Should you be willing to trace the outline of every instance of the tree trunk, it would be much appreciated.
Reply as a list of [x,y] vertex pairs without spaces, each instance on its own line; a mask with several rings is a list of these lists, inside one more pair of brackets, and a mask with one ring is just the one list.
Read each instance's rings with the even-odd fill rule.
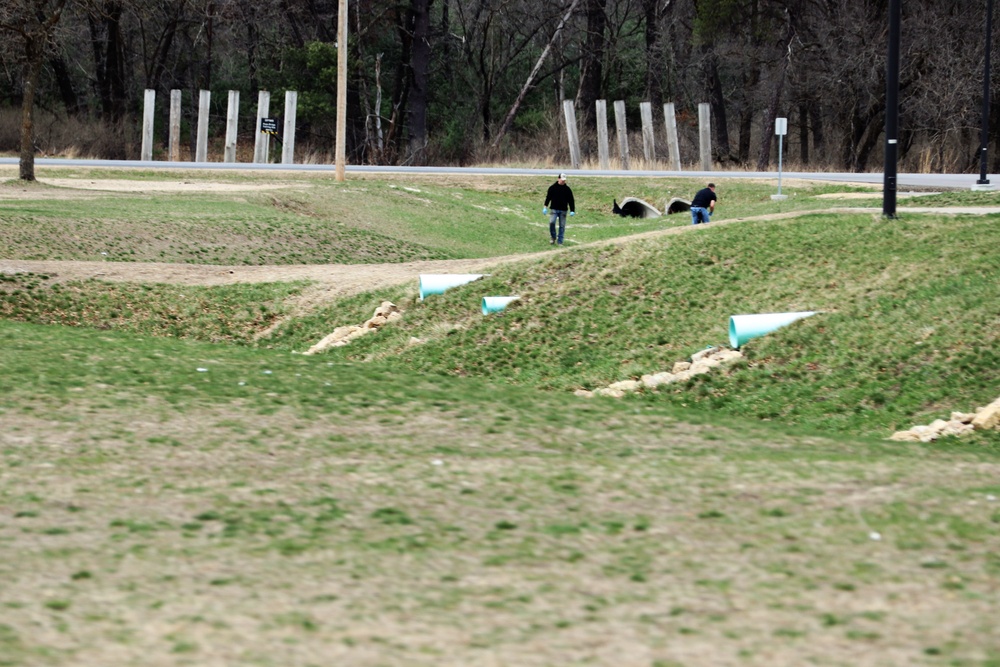
[[662,107],[662,77],[663,67],[659,51],[660,47],[659,0],[643,0],[643,6],[645,18],[645,25],[646,71],[645,82],[646,86],[645,99],[649,101],[654,109]]
[[826,147],[824,129],[824,122],[819,103],[813,100],[809,102],[809,108],[810,126],[814,151],[822,159],[826,157],[825,153]]
[[392,89],[393,95],[391,103],[393,111],[387,143],[391,144],[393,148],[398,150],[402,144],[402,128],[406,124],[400,120],[401,114],[405,114],[408,104],[411,80],[406,68],[411,59],[412,43],[412,11],[397,11],[396,22],[396,29],[400,42],[401,49],[394,73]]
[[304,47],[306,42],[302,35],[298,20],[295,13],[289,5],[288,0],[281,0],[282,14],[287,21],[291,30],[292,41],[295,47],[300,49]]
[[847,140],[843,148],[843,167],[849,171],[859,173],[866,169],[868,161],[879,140],[884,122],[884,108],[873,104],[861,109],[860,104],[855,103],[850,118],[850,130],[847,134]]
[[[147,77],[145,87],[154,90],[159,90],[163,79],[167,71],[167,59],[173,45],[176,35],[180,19],[181,6],[179,4],[170,17],[165,19],[165,23],[157,39],[155,46],[152,50],[153,54],[152,61],[147,67]],[[176,81],[171,81],[171,87],[180,87]],[[251,50],[248,46],[247,50],[249,59]],[[251,85],[252,89],[257,87]]]
[[[748,164],[751,147],[752,129],[755,110],[752,96],[747,96],[743,108],[740,113],[737,161],[742,165]],[[743,74],[743,89],[753,91],[759,82],[759,73],[754,67],[749,74]]]
[[20,143],[19,170],[19,179],[27,181],[35,181],[34,158],[34,103],[41,71],[45,58],[48,41],[54,28],[60,19],[67,0],[59,0],[45,14],[40,9],[23,17],[24,21],[19,29],[14,29],[20,36],[24,47],[22,115]]
[[75,116],[80,113],[80,99],[74,87],[68,68],[64,59],[60,57],[51,58],[49,62],[55,76],[61,99],[68,115]]
[[450,34],[451,24],[449,6],[449,0],[441,3],[442,7],[438,33],[443,38],[440,40],[442,57],[442,72],[444,81],[451,81],[453,74],[452,52],[451,43],[452,38]]
[[206,51],[204,59],[201,64],[200,81],[200,89],[211,90],[212,79],[215,17],[215,5],[214,0],[209,0],[206,13],[205,28],[205,33]]
[[809,153],[809,137],[808,114],[807,104],[801,103],[798,109],[798,115],[800,154],[800,160],[803,166],[808,165],[810,156]]
[[596,119],[595,102],[602,97],[603,59],[605,35],[607,20],[605,12],[606,0],[586,0],[587,33],[582,60],[580,91],[580,103],[584,126],[596,129]]
[[411,67],[412,84],[409,102],[409,127],[408,156],[410,164],[415,164],[418,154],[422,152],[427,143],[427,134],[426,125],[431,55],[430,34],[430,11],[432,0],[411,0],[411,9],[413,17],[413,37],[410,63]]
[[19,169],[19,179],[26,181],[35,181],[34,154],[33,112],[35,95],[43,61],[43,42],[30,38],[26,40],[23,89],[21,135]]
[[125,117],[126,101],[126,61],[124,40],[121,25],[123,10],[122,2],[115,2],[109,3],[106,22],[107,33],[106,64],[106,75],[109,99],[109,107],[105,109],[106,118],[119,123]]
[[708,70],[707,74],[709,85],[709,93],[713,118],[712,123],[716,141],[715,152],[715,158],[725,163],[731,159],[725,96],[718,68],[718,59],[714,51],[708,51]]
[[757,163],[757,171],[766,171],[770,161],[774,123],[777,116],[787,76],[787,72],[791,58],[791,49],[795,33],[789,19],[787,26],[785,37],[783,41],[785,54],[781,61],[774,86],[773,94],[765,116],[763,129],[765,136],[761,142],[761,147]]
[[121,2],[115,1],[101,4],[96,15],[92,13],[88,17],[91,45],[94,61],[94,71],[101,112],[101,118],[106,121],[116,122],[122,120],[125,114],[126,78],[126,61],[121,24],[123,9]]

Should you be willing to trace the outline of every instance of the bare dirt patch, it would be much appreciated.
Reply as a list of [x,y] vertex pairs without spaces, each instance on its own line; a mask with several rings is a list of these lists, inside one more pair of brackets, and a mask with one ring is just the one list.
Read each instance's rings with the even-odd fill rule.
[[308,189],[311,185],[306,182],[234,182],[187,180],[144,181],[120,179],[50,178],[43,178],[32,184],[22,183],[9,183],[4,187],[0,187],[0,200],[36,199],[40,191],[45,191],[47,197],[60,198],[80,198],[92,193],[159,193],[177,193],[181,194],[257,192],[264,190]]
[[141,181],[117,179],[43,179],[41,183],[62,188],[135,193],[136,192],[169,192],[184,193],[207,192],[239,192],[309,187],[307,184],[291,183],[265,183],[258,182],[236,183],[205,181]]
[[316,265],[232,266],[184,264],[31,260],[0,260],[0,273],[31,273],[48,275],[52,282],[94,279],[118,282],[163,283],[194,286],[214,286],[250,283],[312,281],[316,284],[310,291],[318,302],[401,284],[417,279],[421,273],[476,273],[507,262],[534,257],[530,254],[490,258],[446,260],[432,260],[398,263],[345,265],[338,264]]

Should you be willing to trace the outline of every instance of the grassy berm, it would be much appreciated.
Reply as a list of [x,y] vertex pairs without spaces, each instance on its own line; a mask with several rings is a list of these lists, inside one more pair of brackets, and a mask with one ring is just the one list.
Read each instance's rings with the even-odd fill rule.
[[[869,211],[833,212],[831,206],[873,206],[877,201],[816,199],[849,187],[791,183],[789,204],[770,202],[772,184],[719,181],[720,211],[708,227],[690,229],[683,217],[632,222],[610,216],[611,197],[692,193],[699,183],[677,179],[573,179],[581,213],[570,221],[569,248],[550,251],[535,182],[494,178],[473,182],[388,178],[336,185],[322,179],[267,175],[287,190],[212,194],[85,193],[45,185],[0,201],[0,258],[88,260],[104,246],[134,261],[256,263],[294,247],[298,263],[385,261],[383,248],[400,248],[396,261],[536,253],[496,267],[483,280],[419,301],[416,281],[317,305],[302,282],[207,287],[66,279],[58,274],[3,274],[0,295],[0,665],[509,665],[514,666],[917,665],[1000,666],[1000,432],[909,445],[884,440],[892,431],[977,408],[1000,396],[1000,216],[907,213],[890,222]],[[664,370],[709,345],[726,345],[729,315],[804,310],[820,313],[743,345],[744,359],[706,376],[617,399],[576,397],[572,392]],[[338,326],[363,323],[383,299],[401,306],[404,318],[344,347],[311,356],[299,354]],[[994,205],[983,193],[948,193],[919,203]],[[393,205],[345,213],[360,189],[374,192]],[[505,311],[483,317],[479,306],[484,295],[520,295]],[[338,228],[317,252],[308,240],[330,224]],[[221,239],[210,253],[198,251],[208,237]]]

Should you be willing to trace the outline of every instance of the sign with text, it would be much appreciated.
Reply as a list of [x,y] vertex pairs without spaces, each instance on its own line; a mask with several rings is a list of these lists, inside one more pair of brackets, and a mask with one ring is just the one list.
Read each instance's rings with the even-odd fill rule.
[[260,129],[261,133],[272,134],[277,134],[278,128],[278,123],[277,119],[273,118],[261,118],[261,125]]

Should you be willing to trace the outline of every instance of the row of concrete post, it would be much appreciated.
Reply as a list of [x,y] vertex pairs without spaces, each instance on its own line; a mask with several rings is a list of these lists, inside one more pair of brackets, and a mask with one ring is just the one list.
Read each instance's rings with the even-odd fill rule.
[[[268,132],[270,92],[261,90],[258,94],[258,104],[255,128],[254,163],[265,163],[269,161],[270,136],[277,131]],[[294,164],[297,91],[286,91],[285,98],[281,164]],[[201,90],[199,96],[198,116],[194,162],[208,162],[208,137],[211,91]],[[180,137],[182,94],[180,90],[170,90],[168,145],[168,161],[180,162]],[[229,94],[223,162],[237,162],[237,148],[239,105],[239,91],[231,90]],[[152,161],[156,91],[145,90],[141,160]],[[665,103],[663,108],[670,167],[676,171],[682,171],[674,103]],[[599,165],[602,170],[610,169],[609,144],[606,100],[596,100]],[[699,137],[701,170],[712,170],[710,135],[710,105],[702,102],[699,106]],[[579,136],[574,104],[566,99],[563,104],[572,167],[579,170],[581,161]],[[651,164],[656,158],[652,104],[643,101],[640,105],[644,159]],[[621,166],[625,170],[630,168],[629,147],[624,100],[613,102]]]
[[[702,171],[712,171],[710,104],[702,102],[699,106],[699,156]],[[674,103],[665,103],[663,108],[670,168],[675,171],[682,171]],[[598,140],[598,157],[601,170],[610,170],[609,144],[606,100],[597,100],[595,104]],[[564,100],[563,107],[571,161],[573,169],[579,169],[581,161],[579,136],[574,103],[570,100]],[[614,101],[614,111],[621,166],[625,170],[630,169],[629,147],[624,100]],[[656,157],[652,105],[643,101],[640,105],[644,158],[647,163],[652,163]]]
[[[259,91],[255,129],[254,163],[265,163],[269,162],[270,139],[271,133],[264,131],[265,119],[269,119],[270,95],[269,91]],[[281,164],[294,164],[297,91],[285,91],[284,120],[281,153]],[[170,90],[168,144],[168,161],[180,162],[180,138],[182,99],[182,90]],[[199,96],[198,116],[194,162],[208,162],[208,127],[210,112],[211,91],[201,90]],[[236,163],[237,159],[237,147],[239,108],[239,91],[231,90],[229,94],[223,161]],[[147,89],[145,93],[141,155],[143,161],[152,161],[156,91]]]

